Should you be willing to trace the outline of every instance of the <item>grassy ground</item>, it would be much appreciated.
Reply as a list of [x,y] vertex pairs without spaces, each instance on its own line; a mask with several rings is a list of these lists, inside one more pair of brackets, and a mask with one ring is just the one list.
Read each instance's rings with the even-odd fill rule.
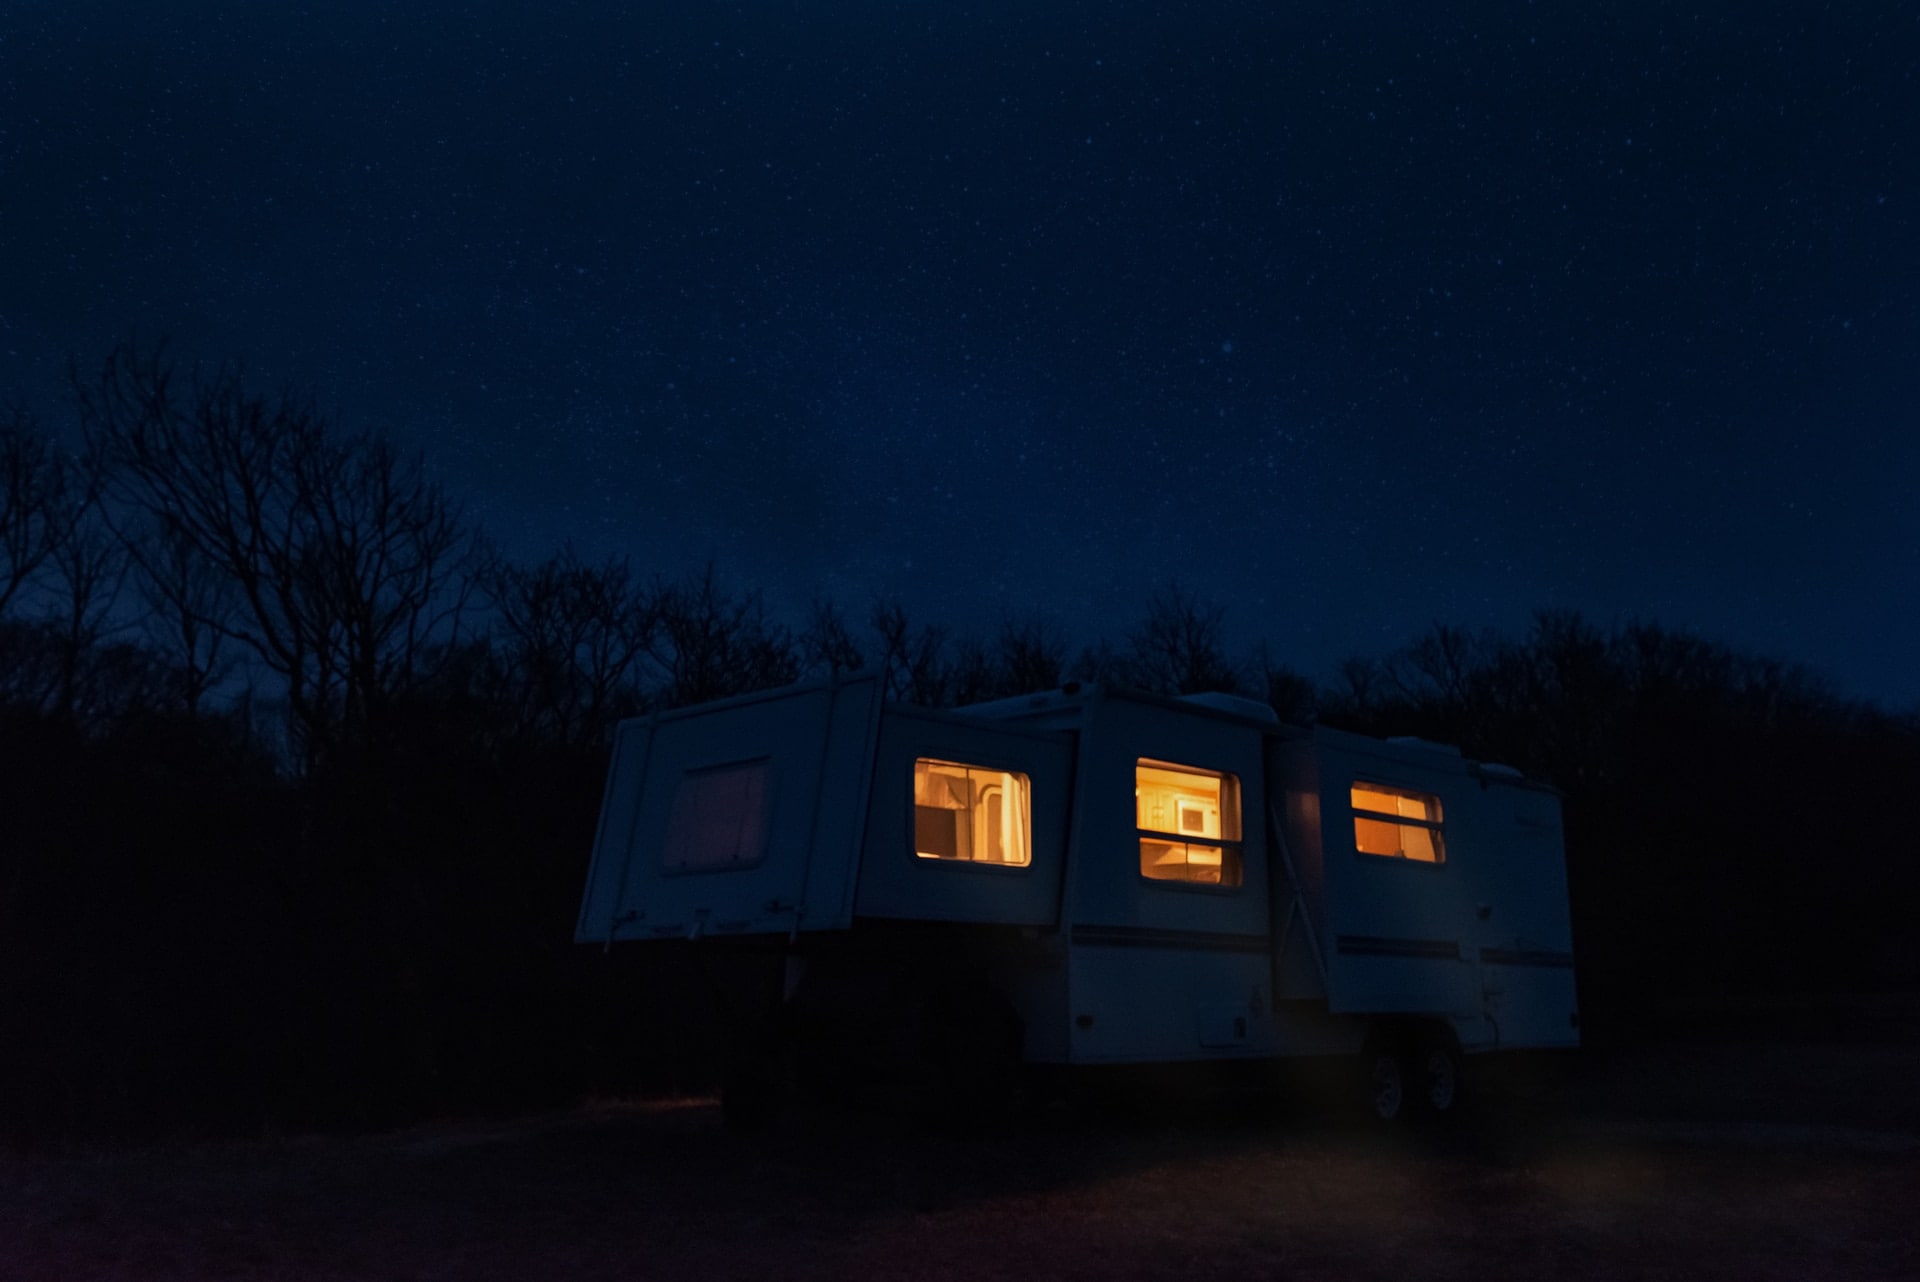
[[530,1279],[535,1278],[1441,1278],[1538,1277],[1911,1278],[1920,1275],[1920,1047],[1821,1045],[1725,1039],[1587,1060],[1569,1074],[1520,1064],[1510,1085],[1519,1102],[1483,1113],[1476,1126],[1392,1137],[1342,1130],[1301,1108],[1266,1114],[1160,1108],[1052,1110],[1007,1133],[929,1137],[884,1124],[803,1127],[756,1140],[728,1134],[711,1102],[617,1103],[508,1122],[451,1124],[374,1137],[283,1139],[90,1155],[0,1158],[0,1278]]

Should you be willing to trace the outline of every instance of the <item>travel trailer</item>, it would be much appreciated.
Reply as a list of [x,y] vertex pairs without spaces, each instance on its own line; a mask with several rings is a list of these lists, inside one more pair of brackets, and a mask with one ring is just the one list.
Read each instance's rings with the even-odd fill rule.
[[715,1010],[736,1032],[728,1114],[757,1119],[795,1083],[869,1091],[905,1088],[964,1107],[997,1102],[1025,1068],[1343,1055],[1354,1065],[1358,1092],[1383,1120],[1453,1108],[1464,1055],[1578,1044],[1578,1019],[1558,794],[1549,788],[1434,743],[1283,726],[1265,705],[1223,694],[1174,698],[1087,685],[940,712],[886,702],[874,678],[780,689],[622,723],[615,746],[576,939],[611,949],[677,949],[708,958]]

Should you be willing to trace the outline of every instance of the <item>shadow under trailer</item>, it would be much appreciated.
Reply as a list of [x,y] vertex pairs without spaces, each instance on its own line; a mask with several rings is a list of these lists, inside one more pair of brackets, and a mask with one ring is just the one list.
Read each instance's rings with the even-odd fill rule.
[[1455,1107],[1464,1058],[1502,1050],[1573,1047],[1579,1036],[1559,797],[1552,789],[1434,743],[1283,726],[1265,705],[1223,694],[1171,698],[1089,684],[940,712],[885,702],[876,679],[860,678],[751,695],[622,723],[616,741],[576,938],[583,945],[680,951],[732,1042],[724,1098],[730,1120],[763,1123],[795,1092],[967,1112],[1002,1106],[1031,1073],[1076,1067],[1343,1056],[1357,1094],[1382,1121]]

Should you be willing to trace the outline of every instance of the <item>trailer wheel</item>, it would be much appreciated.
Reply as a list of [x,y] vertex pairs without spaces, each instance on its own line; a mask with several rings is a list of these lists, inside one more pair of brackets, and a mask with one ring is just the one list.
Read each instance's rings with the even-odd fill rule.
[[1461,1098],[1461,1058],[1458,1051],[1448,1039],[1434,1037],[1423,1042],[1416,1052],[1414,1078],[1414,1100],[1422,1117],[1437,1120],[1456,1114]]
[[1372,1120],[1383,1125],[1393,1125],[1405,1120],[1409,1110],[1409,1076],[1406,1058],[1392,1045],[1381,1043],[1371,1047],[1362,1055],[1364,1098]]

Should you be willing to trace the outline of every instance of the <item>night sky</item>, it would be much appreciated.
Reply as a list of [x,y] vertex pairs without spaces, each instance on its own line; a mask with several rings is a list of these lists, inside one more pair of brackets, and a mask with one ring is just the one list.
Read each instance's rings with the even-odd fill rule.
[[1902,703],[1920,699],[1920,10],[1911,4],[748,4],[149,4],[0,0],[0,388],[63,422],[67,359],[91,363],[132,332],[313,390],[344,428],[378,428],[419,449],[508,553],[533,559],[567,541],[675,575],[707,561],[784,612],[828,592],[859,616],[879,592],[964,631],[1037,616],[1077,643],[1124,630],[1150,587],[1176,580],[1227,603],[1234,640],[1271,637],[1278,657],[1321,676],[1346,653],[1382,654],[1435,622],[1519,629],[1535,607],[1578,607],[1603,624],[1641,616],[1817,666],[1847,691]]

